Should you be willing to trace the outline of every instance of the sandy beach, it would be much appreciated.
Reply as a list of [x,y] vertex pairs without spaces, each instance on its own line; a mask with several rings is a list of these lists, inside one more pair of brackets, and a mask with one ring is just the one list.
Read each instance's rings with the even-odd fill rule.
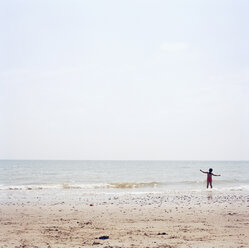
[[139,195],[134,194],[86,195],[76,202],[58,199],[52,202],[45,202],[40,199],[28,201],[5,202],[0,204],[0,226],[1,230],[0,239],[0,247],[78,247],[149,247],[173,248],[182,247],[241,247],[248,247],[249,241],[249,206],[247,194],[238,192],[230,193],[224,193],[205,191],[201,193],[166,194],[162,193],[153,194],[147,193]]
[[73,0],[1,0],[0,5],[0,242],[0,248],[219,248],[249,248],[249,43],[248,20],[249,0],[192,1],[180,0]]

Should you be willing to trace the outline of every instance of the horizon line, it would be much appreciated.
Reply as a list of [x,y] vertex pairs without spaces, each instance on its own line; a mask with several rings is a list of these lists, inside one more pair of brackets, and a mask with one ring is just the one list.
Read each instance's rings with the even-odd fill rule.
[[0,157],[0,161],[115,161],[113,162],[118,161],[163,161],[168,162],[172,161],[187,162],[193,161],[196,162],[249,162],[249,158],[248,160],[234,160],[220,159],[212,160],[214,159],[209,160],[195,159],[157,159],[119,159],[1,159]]

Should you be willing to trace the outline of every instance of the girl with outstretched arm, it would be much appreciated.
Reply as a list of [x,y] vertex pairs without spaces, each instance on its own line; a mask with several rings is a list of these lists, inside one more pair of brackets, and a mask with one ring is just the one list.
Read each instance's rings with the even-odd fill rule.
[[211,169],[210,167],[209,172],[207,172],[200,170],[202,173],[207,174],[207,189],[209,186],[209,184],[212,189],[212,176],[220,176],[222,175],[217,175],[212,173],[213,169]]

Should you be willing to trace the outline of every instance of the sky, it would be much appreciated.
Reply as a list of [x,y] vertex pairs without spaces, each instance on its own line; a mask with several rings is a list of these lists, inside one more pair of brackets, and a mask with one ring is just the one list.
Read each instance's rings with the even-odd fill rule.
[[248,0],[122,0],[24,0],[0,0],[0,159],[60,159],[105,160],[249,160],[249,33]]

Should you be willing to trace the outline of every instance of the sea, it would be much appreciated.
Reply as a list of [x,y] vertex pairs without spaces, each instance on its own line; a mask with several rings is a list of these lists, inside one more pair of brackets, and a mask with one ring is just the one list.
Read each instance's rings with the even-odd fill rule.
[[245,191],[249,191],[249,161],[92,161],[60,160],[0,160],[0,190],[9,191],[45,190],[50,191],[71,191],[108,193],[109,192],[132,192],[136,193],[143,192],[167,192],[179,190],[180,191],[196,191],[206,189],[206,175],[200,172],[200,168],[205,171],[213,167],[213,174],[221,174],[221,176],[213,177],[213,189],[218,190],[235,191],[233,190]]

